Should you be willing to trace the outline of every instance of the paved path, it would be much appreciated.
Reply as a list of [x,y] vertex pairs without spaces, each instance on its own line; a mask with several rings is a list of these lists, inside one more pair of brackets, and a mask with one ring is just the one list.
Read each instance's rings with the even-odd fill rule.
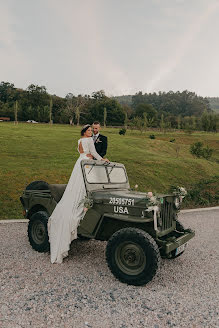
[[0,328],[41,327],[94,327],[137,328],[190,327],[194,328],[211,327],[219,327],[218,311],[219,307],[218,279],[219,239],[219,210],[214,209],[209,211],[184,212],[180,218],[183,224],[196,230],[196,237],[190,241],[186,251],[182,256],[174,260],[162,260],[161,268],[152,282],[142,287],[127,286],[114,278],[108,269],[105,259],[105,242],[90,241],[86,242],[74,241],[72,245],[69,257],[60,265],[50,263],[49,254],[41,254],[36,252],[30,247],[27,237],[27,224],[11,223],[13,224],[1,223],[0,228]]

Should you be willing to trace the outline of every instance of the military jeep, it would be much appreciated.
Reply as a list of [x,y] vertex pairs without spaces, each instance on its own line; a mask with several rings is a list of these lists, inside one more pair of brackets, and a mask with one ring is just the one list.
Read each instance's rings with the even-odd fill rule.
[[[93,239],[107,241],[106,254],[107,263],[111,271],[120,281],[134,285],[143,285],[149,282],[155,275],[159,266],[161,257],[173,259],[183,254],[188,241],[195,235],[191,229],[185,229],[177,219],[177,215],[179,211],[181,198],[175,194],[162,194],[156,196],[156,203],[151,202],[151,193],[145,193],[130,189],[128,178],[124,165],[119,163],[109,163],[93,160],[82,160],[81,165],[87,195],[83,202],[86,213],[78,228],[78,237],[84,239]],[[24,209],[24,216],[29,219],[28,230],[29,241],[34,250],[41,252],[46,252],[50,249],[47,227],[48,219],[63,195],[66,185],[60,184],[49,184],[43,181],[34,181],[27,186],[20,199]]]

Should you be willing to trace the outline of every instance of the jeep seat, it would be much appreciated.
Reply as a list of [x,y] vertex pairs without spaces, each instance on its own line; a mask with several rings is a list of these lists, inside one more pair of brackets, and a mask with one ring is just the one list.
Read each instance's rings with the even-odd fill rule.
[[61,199],[66,188],[67,184],[49,184],[48,186],[52,196],[55,200],[58,203]]

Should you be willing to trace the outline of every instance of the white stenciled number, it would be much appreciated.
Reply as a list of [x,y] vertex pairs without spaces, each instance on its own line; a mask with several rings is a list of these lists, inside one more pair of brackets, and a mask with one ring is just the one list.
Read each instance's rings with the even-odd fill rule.
[[122,198],[120,198],[110,197],[109,204],[117,205],[128,206],[126,205],[130,206],[134,206],[134,199]]

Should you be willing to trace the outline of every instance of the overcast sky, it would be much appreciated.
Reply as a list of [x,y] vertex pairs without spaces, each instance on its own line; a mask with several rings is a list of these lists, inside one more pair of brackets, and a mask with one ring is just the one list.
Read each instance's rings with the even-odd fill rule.
[[133,94],[138,91],[147,92],[187,90],[193,91],[202,96],[219,96],[219,18],[219,0],[43,0],[0,0],[0,81],[7,81],[13,83],[18,87],[26,89],[29,84],[45,85],[49,93],[64,96],[69,92],[76,94],[89,94],[100,89],[104,89],[107,95],[114,95]]

